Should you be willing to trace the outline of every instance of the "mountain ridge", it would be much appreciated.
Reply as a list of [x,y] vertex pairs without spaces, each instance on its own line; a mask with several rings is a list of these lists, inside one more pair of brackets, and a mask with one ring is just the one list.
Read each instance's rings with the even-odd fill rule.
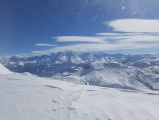
[[[159,64],[159,55],[144,54],[128,55],[124,55],[119,53],[115,54],[108,54],[101,52],[87,52],[79,54],[69,50],[65,50],[67,51],[58,52],[47,55],[29,57],[22,58],[24,57],[17,57],[13,56],[13,57],[5,59],[0,59],[1,63],[10,70],[14,72],[21,72],[19,73],[28,72],[37,75],[41,77],[49,77],[78,84],[86,84],[99,86],[123,88],[134,89],[146,88],[154,90],[159,90],[158,84],[159,82],[158,77],[159,79],[159,67],[157,67]],[[130,83],[133,81],[135,83]]]

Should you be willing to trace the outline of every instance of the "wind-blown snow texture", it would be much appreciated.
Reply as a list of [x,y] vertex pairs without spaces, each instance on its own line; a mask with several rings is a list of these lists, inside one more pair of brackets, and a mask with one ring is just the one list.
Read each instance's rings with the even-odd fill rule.
[[37,77],[27,73],[20,74],[16,73],[10,74],[1,74],[0,77],[0,120],[159,120],[159,113],[158,115],[159,108],[159,92],[157,91],[146,90],[142,91],[122,89],[107,88],[101,87],[83,85],[79,85],[66,82]]

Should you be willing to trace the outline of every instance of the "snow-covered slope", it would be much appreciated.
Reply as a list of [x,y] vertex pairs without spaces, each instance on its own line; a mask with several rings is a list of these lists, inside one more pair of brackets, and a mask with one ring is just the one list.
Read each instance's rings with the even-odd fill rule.
[[29,74],[14,74],[16,73],[8,75],[6,74],[0,74],[0,120],[159,120],[159,113],[158,115],[159,108],[159,92],[150,90],[142,91],[131,90],[121,89],[105,88],[93,86],[89,86],[73,84],[65,82],[36,77]]
[[11,74],[11,71],[10,71],[1,64],[0,65],[0,74]]
[[120,63],[112,63],[114,62],[109,63],[98,61],[94,62],[89,63],[91,64],[84,64],[82,68],[74,68],[72,69],[77,69],[75,72],[70,75],[69,70],[67,71],[68,75],[60,77],[58,76],[54,77],[54,78],[70,82],[81,84],[86,84],[98,86],[109,87],[116,88],[135,89],[141,90],[142,89],[150,89],[159,90],[159,75],[144,71],[142,69],[129,66],[126,66]]

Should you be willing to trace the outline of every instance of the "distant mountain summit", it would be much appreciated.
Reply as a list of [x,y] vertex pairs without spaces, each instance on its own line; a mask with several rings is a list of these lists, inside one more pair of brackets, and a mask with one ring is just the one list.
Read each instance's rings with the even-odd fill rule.
[[[130,55],[132,54],[127,55],[119,54],[121,53],[113,54],[108,54],[101,52],[86,52],[79,54],[70,50],[66,50],[64,51],[53,53],[49,55],[34,56],[30,57],[23,57],[13,56],[9,58],[2,58],[0,59],[0,63],[1,63],[10,70],[16,72],[29,72],[37,75],[46,77],[49,76],[49,77],[52,76],[56,75],[56,74],[76,66],[97,61],[106,62],[113,62],[122,63],[123,65],[139,67],[140,68],[146,68],[150,67],[157,66],[159,65],[159,55],[144,54]],[[158,70],[159,69],[155,70],[158,71]]]
[[25,58],[14,56],[13,56],[9,58],[4,58],[0,60],[0,62],[4,65],[9,69],[12,71],[17,72],[21,72],[19,73],[25,72],[29,72],[33,74],[35,74],[41,76],[49,77],[54,75],[61,71],[61,70],[70,68],[71,66],[75,66],[85,62],[79,57],[79,55],[78,54],[70,50],[65,50],[65,51],[53,53],[49,55],[36,56]]
[[159,54],[152,55],[154,54],[139,54],[133,55],[135,54],[124,55],[119,53],[115,54],[108,54],[101,52],[86,52],[79,54],[73,51],[69,50],[59,52],[53,53],[49,55],[34,56],[30,57],[23,57],[13,56],[9,58],[1,58],[0,63],[1,63],[10,70],[14,72],[21,72],[19,73],[28,72],[37,75],[41,77],[53,77],[57,79],[75,83],[80,84],[86,84],[99,86],[110,87],[122,88],[135,89],[145,88],[146,89],[154,89],[159,90],[158,84],[159,82],[158,78],[159,78]]
[[65,51],[54,53],[47,57],[50,58],[51,62],[52,63],[54,63],[57,64],[55,63],[60,64],[78,64],[83,62],[81,58],[80,58],[78,54],[70,50],[65,50]]

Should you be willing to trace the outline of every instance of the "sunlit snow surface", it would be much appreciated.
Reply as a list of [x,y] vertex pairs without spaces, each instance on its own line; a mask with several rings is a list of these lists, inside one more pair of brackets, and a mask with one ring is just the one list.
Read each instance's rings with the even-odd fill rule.
[[67,72],[62,73],[62,75],[55,76],[52,78],[60,80],[74,83],[79,84],[86,84],[105,87],[116,88],[134,90],[141,90],[146,89],[159,90],[159,75],[151,73],[139,68],[128,66],[126,66],[122,64],[113,62],[109,63],[97,61],[89,64],[85,65],[81,68],[75,68],[78,69],[75,73],[71,74],[70,74],[68,69],[67,71],[69,72],[65,73]]
[[1,64],[0,65],[0,74],[10,74],[12,72],[10,71]]
[[159,120],[159,113],[158,115],[159,108],[159,91],[154,91],[146,90],[140,91],[121,89],[98,87],[94,86],[80,85],[54,80],[42,78],[37,77],[30,74],[25,73],[21,74],[15,73],[10,74],[1,74],[0,77],[0,120]]

